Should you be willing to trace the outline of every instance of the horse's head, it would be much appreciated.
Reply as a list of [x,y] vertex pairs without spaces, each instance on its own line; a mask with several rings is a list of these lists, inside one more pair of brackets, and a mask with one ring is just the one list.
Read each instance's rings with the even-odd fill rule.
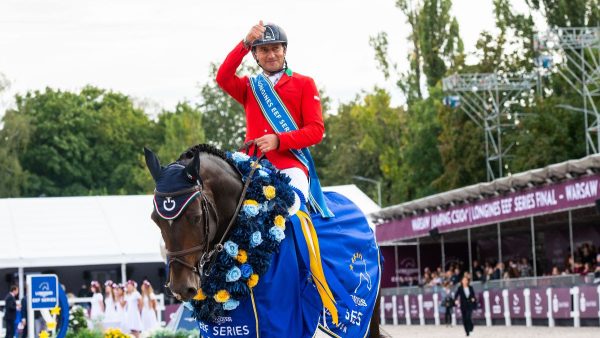
[[225,160],[221,152],[211,147],[202,145],[194,147],[183,153],[177,161],[162,167],[158,158],[150,149],[145,149],[146,164],[156,184],[154,196],[154,208],[151,218],[159,227],[166,246],[169,271],[167,286],[179,300],[188,300],[195,296],[200,284],[200,275],[202,268],[201,258],[211,251],[215,243],[219,241],[235,212],[237,200],[241,194],[242,184],[237,173]]

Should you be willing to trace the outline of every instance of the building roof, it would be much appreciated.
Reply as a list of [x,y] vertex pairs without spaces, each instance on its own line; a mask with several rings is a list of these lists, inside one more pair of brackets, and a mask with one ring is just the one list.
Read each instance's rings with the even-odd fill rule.
[[[2,240],[0,247],[0,268],[23,267],[71,266],[151,262],[164,262],[160,252],[161,237],[157,227],[150,218],[153,207],[152,195],[137,195],[135,196],[98,196],[0,199],[0,232]],[[323,188],[341,193],[360,207],[366,215],[380,208],[354,185],[344,185]]]
[[580,159],[567,161],[497,179],[490,182],[481,183],[445,192],[400,204],[384,208],[370,215],[373,221],[377,223],[384,223],[390,220],[398,219],[448,207],[480,200],[510,192],[514,192],[538,186],[560,182],[583,176],[600,172],[600,154],[595,154]]

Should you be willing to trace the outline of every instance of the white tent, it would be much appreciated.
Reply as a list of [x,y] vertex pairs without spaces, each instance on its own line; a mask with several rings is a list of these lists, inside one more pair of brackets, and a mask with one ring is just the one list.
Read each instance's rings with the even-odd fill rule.
[[161,238],[158,229],[150,219],[152,208],[152,197],[147,194],[137,196],[101,196],[79,197],[25,198],[0,199],[0,232],[2,236],[2,244],[0,248],[0,267],[22,267],[65,266],[104,264],[116,264],[144,262],[163,262],[159,248]]
[[[161,237],[157,227],[150,218],[153,206],[151,194],[136,196],[99,196],[77,197],[25,198],[0,199],[0,232],[1,236],[0,255],[0,268],[17,268],[63,266],[75,266],[105,264],[117,264],[163,262],[160,252]],[[360,207],[366,215],[379,210],[379,206],[354,185],[343,185],[323,188],[327,191],[336,191],[347,197]]]

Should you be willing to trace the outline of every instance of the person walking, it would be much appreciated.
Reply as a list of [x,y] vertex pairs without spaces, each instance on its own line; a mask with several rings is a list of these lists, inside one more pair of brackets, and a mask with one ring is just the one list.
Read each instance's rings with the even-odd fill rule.
[[19,293],[19,289],[16,285],[12,285],[9,292],[4,299],[5,303],[4,317],[6,330],[5,338],[12,338],[15,336],[16,330],[15,322],[17,313],[21,307],[17,303],[17,297]]
[[462,317],[463,324],[467,337],[472,332],[474,327],[471,316],[472,316],[472,312],[476,306],[477,301],[473,287],[470,285],[470,281],[468,277],[463,277],[459,286],[455,294],[454,300],[460,302],[460,306]]
[[141,314],[144,332],[152,331],[159,327],[158,319],[157,312],[158,314],[157,307],[156,297],[151,284],[148,280],[144,280],[141,287],[143,303]]

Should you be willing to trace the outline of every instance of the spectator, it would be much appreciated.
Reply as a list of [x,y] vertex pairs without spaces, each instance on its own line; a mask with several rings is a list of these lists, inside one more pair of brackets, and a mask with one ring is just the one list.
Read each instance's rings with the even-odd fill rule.
[[458,267],[454,269],[454,273],[451,278],[451,282],[453,286],[454,285],[458,284],[461,279],[461,274],[459,269]]
[[445,283],[444,286],[443,301],[443,305],[445,309],[445,325],[450,327],[452,323],[451,319],[453,308],[455,304],[454,300],[454,296],[449,283]]
[[553,266],[551,275],[553,276],[557,276],[561,275],[561,274],[557,266]]
[[481,266],[477,260],[473,260],[472,269],[473,277],[473,281],[481,281],[483,278],[483,270]]
[[518,268],[520,277],[532,277],[532,269],[529,263],[527,258],[522,258],[520,263],[518,264]]
[[10,290],[4,299],[5,303],[4,317],[6,330],[5,338],[13,338],[16,332],[15,327],[16,313],[22,308],[17,303],[17,298],[19,291],[18,286],[14,285],[10,287]]
[[496,267],[490,277],[491,280],[498,280],[502,278],[504,274],[504,265],[502,262],[498,262],[496,265]]

